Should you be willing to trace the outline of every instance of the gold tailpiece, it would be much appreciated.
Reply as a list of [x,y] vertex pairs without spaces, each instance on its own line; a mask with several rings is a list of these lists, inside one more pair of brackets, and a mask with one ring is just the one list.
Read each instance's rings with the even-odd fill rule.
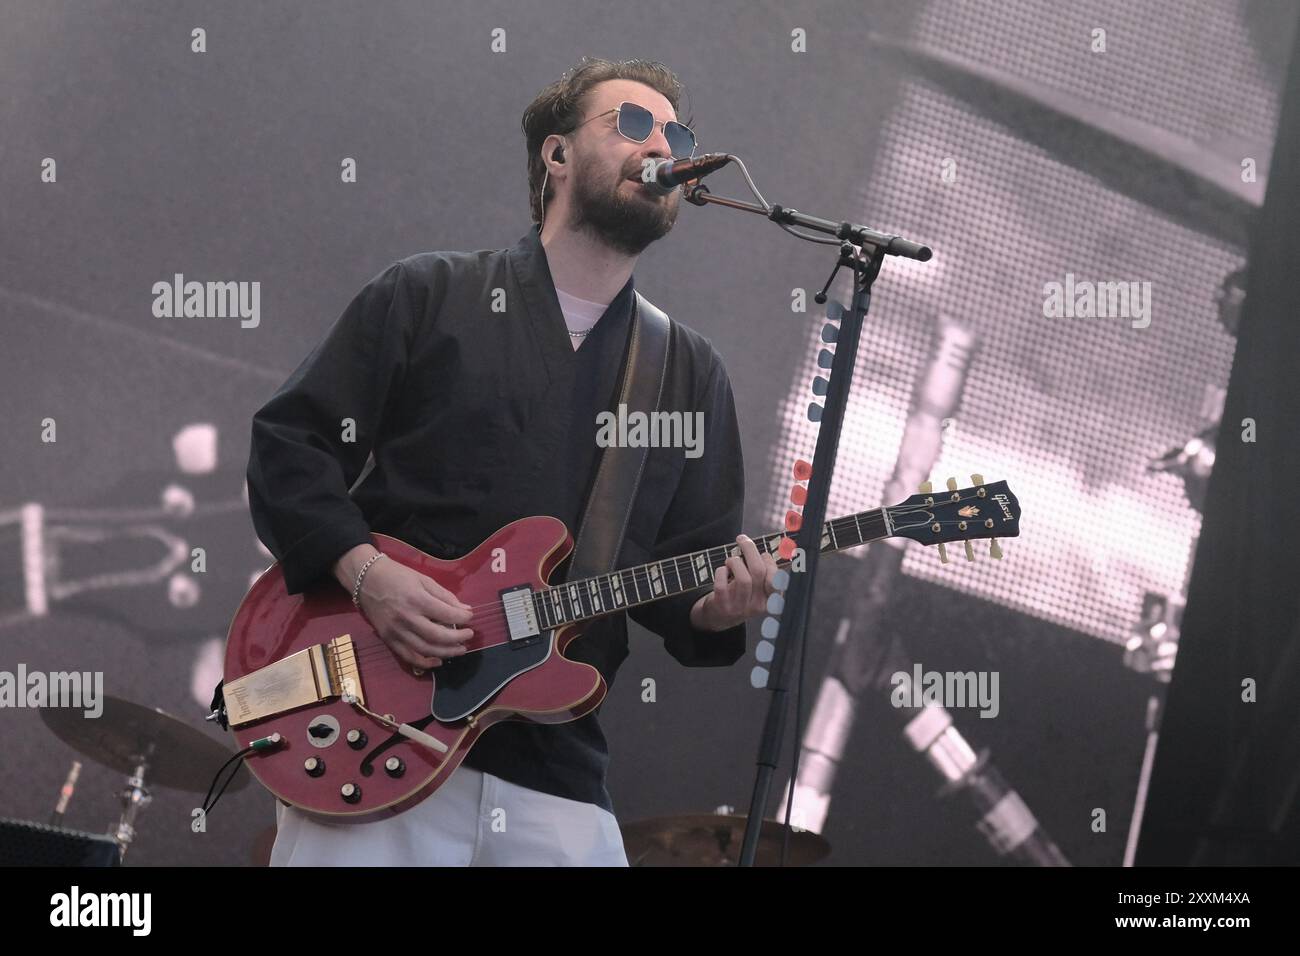
[[237,727],[350,692],[363,705],[365,700],[358,674],[354,647],[350,635],[342,635],[325,644],[313,645],[222,686],[230,726]]

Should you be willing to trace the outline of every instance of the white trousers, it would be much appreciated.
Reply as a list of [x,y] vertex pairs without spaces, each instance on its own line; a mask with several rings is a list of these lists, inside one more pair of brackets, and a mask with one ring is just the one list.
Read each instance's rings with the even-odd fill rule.
[[273,866],[628,866],[621,835],[615,816],[599,806],[535,791],[463,765],[430,796],[401,814],[376,822],[356,824],[323,824],[293,807],[276,802],[278,831],[269,862]]

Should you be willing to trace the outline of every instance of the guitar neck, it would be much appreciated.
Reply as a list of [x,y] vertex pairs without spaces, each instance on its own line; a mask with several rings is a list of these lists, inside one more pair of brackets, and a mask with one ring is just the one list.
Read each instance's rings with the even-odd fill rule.
[[[712,588],[713,569],[724,564],[735,544],[731,543],[545,588],[534,592],[533,599],[539,622],[549,628],[596,618],[684,593]],[[819,550],[822,554],[844,550],[888,537],[893,533],[884,509],[875,509],[827,521],[823,524]],[[788,534],[779,530],[754,539],[757,548],[772,555],[779,567],[791,563],[777,553],[782,539]]]

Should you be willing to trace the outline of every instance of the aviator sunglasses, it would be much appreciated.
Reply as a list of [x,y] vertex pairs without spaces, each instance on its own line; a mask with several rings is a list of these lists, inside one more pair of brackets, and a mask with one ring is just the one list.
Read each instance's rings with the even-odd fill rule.
[[649,109],[624,100],[618,107],[605,111],[578,124],[576,129],[611,112],[618,113],[617,131],[626,138],[638,143],[643,143],[650,137],[656,125],[662,125],[673,159],[683,159],[692,158],[696,147],[695,133],[688,127],[672,120],[661,124],[657,123]]

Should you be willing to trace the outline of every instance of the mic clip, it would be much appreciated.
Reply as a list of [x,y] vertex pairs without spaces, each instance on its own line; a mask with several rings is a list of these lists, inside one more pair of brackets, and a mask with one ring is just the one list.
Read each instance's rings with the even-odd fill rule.
[[695,180],[692,186],[689,181],[682,186],[684,201],[692,203],[698,206],[706,206],[708,201],[699,194],[707,194],[711,191],[699,180]]

